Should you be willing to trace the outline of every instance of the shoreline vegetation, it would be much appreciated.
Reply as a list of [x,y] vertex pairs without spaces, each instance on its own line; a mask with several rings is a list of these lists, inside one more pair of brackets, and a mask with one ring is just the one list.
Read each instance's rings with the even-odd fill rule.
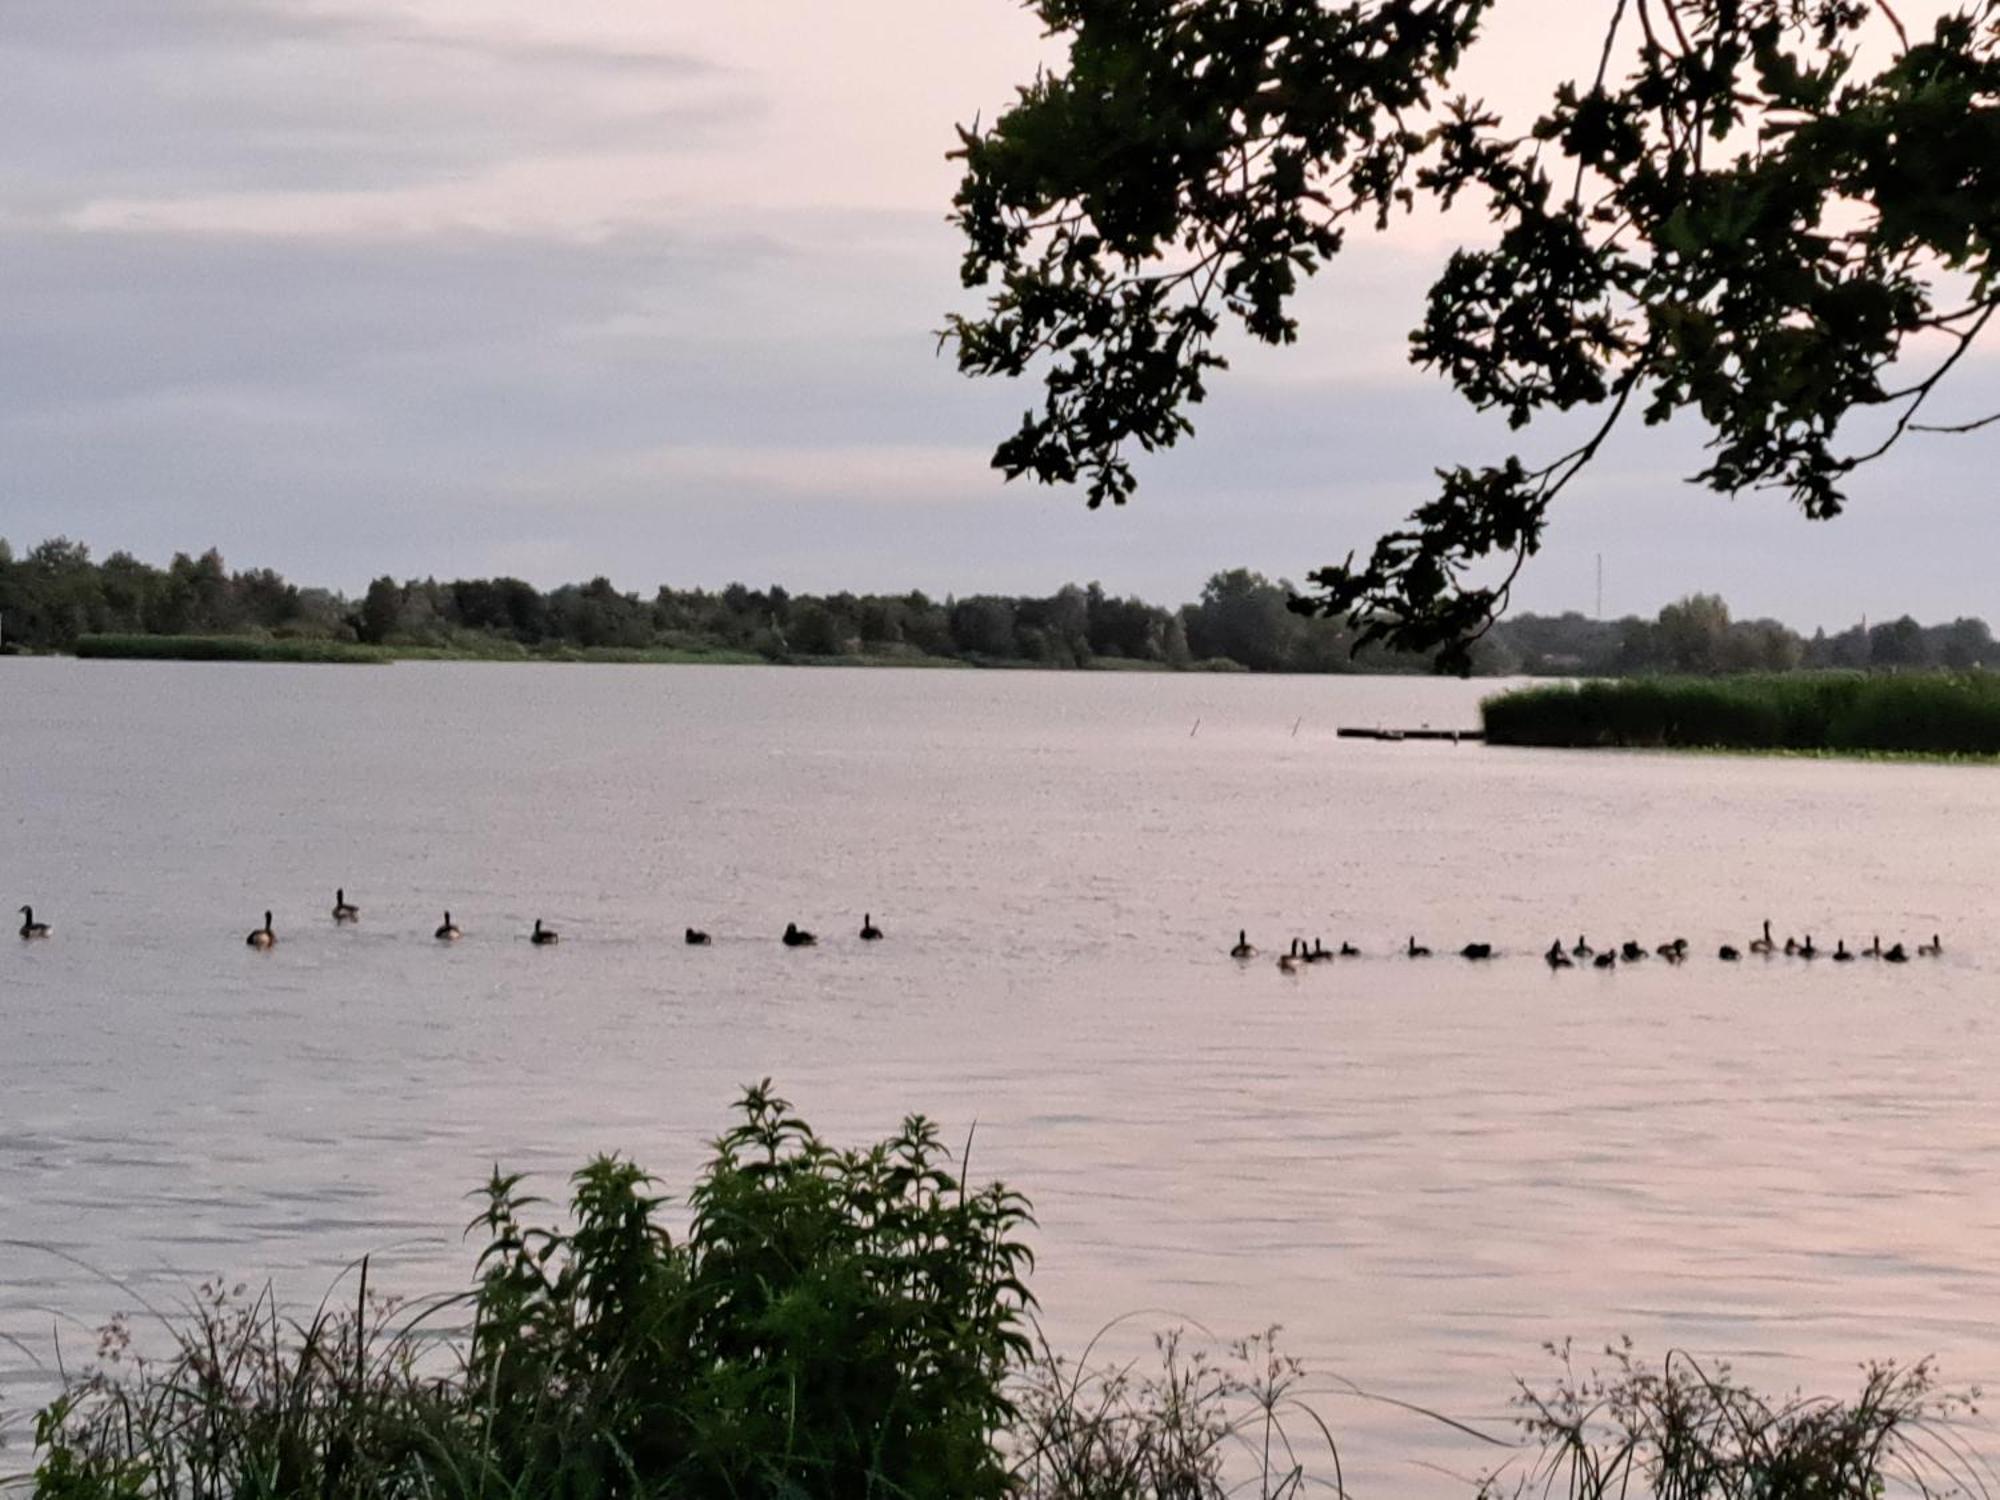
[[[1344,621],[1309,617],[1292,610],[1293,585],[1239,567],[1213,574],[1196,601],[1173,609],[1071,583],[1046,596],[791,593],[782,588],[659,589],[650,597],[619,591],[605,577],[544,591],[516,578],[375,580],[360,599],[289,582],[270,569],[231,571],[215,550],[155,567],[120,551],[96,562],[83,544],[52,538],[18,557],[0,537],[0,651],[150,659],[360,663],[394,660],[570,661],[1389,674],[1429,673],[1434,664],[1421,655],[1357,646],[1358,632]],[[1472,653],[1477,676],[1628,677],[1675,673],[1705,676],[1833,670],[1965,670],[2000,659],[1986,623],[1972,618],[1924,627],[1909,617],[1808,638],[1773,620],[1735,620],[1721,599],[1697,594],[1661,609],[1654,620],[1518,615],[1497,622]]]
[[1567,748],[1634,748],[1858,756],[1990,759],[2000,755],[2000,673],[1931,671],[1904,675],[1834,672],[1716,678],[1677,677],[1540,685],[1495,695],[1480,705],[1487,744]]
[[662,1220],[668,1200],[634,1163],[600,1156],[574,1175],[567,1224],[545,1222],[519,1176],[492,1171],[467,1234],[482,1245],[468,1291],[406,1304],[370,1285],[368,1264],[300,1317],[242,1286],[205,1283],[179,1312],[137,1327],[121,1316],[99,1331],[94,1363],[60,1367],[60,1388],[34,1419],[29,1470],[0,1474],[0,1493],[49,1500],[280,1500],[523,1500],[551,1496],[650,1500],[729,1494],[751,1500],[1285,1500],[1345,1492],[1339,1436],[1322,1411],[1338,1398],[1380,1400],[1475,1445],[1485,1462],[1463,1484],[1479,1500],[1551,1494],[1684,1500],[1986,1493],[1986,1463],[1961,1426],[1975,1399],[1941,1390],[1930,1364],[1868,1365],[1852,1399],[1764,1398],[1719,1366],[1680,1353],[1650,1367],[1624,1341],[1593,1365],[1552,1344],[1550,1377],[1515,1382],[1511,1421],[1476,1425],[1309,1374],[1265,1333],[1217,1350],[1175,1331],[1155,1335],[1152,1361],[1099,1352],[1109,1327],[1075,1360],[1054,1353],[1035,1324],[1029,1202],[1002,1185],[965,1183],[933,1124],[917,1115],[878,1145],[841,1151],[819,1138],[765,1082],[747,1090],[686,1200],[687,1226],[677,1239]]

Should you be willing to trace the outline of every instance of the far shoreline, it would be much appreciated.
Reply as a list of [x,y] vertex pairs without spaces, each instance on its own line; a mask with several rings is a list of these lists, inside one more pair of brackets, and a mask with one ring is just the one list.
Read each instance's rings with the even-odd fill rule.
[[508,664],[671,665],[889,669],[1174,675],[1229,675],[1316,678],[1352,677],[1421,679],[1435,674],[1412,671],[1257,672],[1225,657],[1182,664],[1102,656],[1075,665],[973,654],[945,656],[917,652],[767,655],[751,651],[700,651],[669,647],[590,647],[469,649],[462,646],[372,645],[336,640],[246,636],[178,636],[84,635],[71,651],[0,649],[0,658],[245,663],[291,665],[387,665],[403,662],[458,662]]

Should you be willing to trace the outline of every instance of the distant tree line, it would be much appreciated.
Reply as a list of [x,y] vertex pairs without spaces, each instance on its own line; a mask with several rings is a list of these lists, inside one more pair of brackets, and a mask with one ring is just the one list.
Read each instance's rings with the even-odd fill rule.
[[[291,583],[270,569],[231,571],[214,549],[155,568],[121,551],[95,562],[84,545],[56,537],[19,556],[0,538],[0,641],[28,650],[67,650],[86,634],[247,635],[489,654],[613,650],[740,654],[775,661],[854,657],[957,660],[1067,668],[1121,664],[1266,672],[1421,672],[1427,660],[1370,646],[1355,652],[1355,633],[1341,620],[1305,617],[1289,608],[1293,587],[1244,568],[1215,573],[1196,601],[1174,610],[1072,583],[1045,597],[984,594],[937,600],[923,593],[810,595],[731,584],[720,590],[659,588],[650,598],[618,590],[604,577],[543,591],[517,578],[374,580],[360,598]],[[1519,615],[1499,623],[1474,652],[1474,669],[1485,675],[1629,675],[1658,672],[1723,673],[1821,667],[1968,667],[1998,660],[1987,625],[1976,619],[1929,627],[1904,619],[1806,639],[1774,620],[1734,621],[1720,598],[1698,594],[1662,610],[1655,620]]]
[[1654,619],[1595,620],[1574,612],[1558,616],[1517,615],[1499,623],[1487,637],[1486,671],[1543,676],[1725,675],[1752,672],[1842,669],[1860,670],[1961,669],[2000,664],[2000,653],[1984,620],[1965,617],[1925,627],[1908,615],[1872,624],[1860,623],[1831,635],[1822,628],[1808,638],[1772,619],[1734,620],[1724,600],[1714,595],[1696,594],[1664,607]]

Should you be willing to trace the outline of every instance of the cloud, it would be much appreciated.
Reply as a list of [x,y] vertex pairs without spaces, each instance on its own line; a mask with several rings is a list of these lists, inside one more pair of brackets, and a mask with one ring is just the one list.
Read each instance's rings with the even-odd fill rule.
[[62,216],[65,227],[84,233],[183,234],[288,238],[334,237],[379,240],[427,238],[459,234],[551,236],[592,243],[624,229],[667,226],[690,216],[690,205],[674,191],[670,157],[603,154],[515,159],[465,177],[377,189],[282,191],[93,200]]
[[659,497],[677,492],[727,493],[748,500],[800,501],[821,506],[937,505],[997,497],[1003,482],[990,465],[990,449],[985,446],[893,443],[775,447],[690,443],[591,457],[555,472],[521,477],[506,486],[509,493],[530,503],[593,504],[593,496],[622,505],[657,503]]

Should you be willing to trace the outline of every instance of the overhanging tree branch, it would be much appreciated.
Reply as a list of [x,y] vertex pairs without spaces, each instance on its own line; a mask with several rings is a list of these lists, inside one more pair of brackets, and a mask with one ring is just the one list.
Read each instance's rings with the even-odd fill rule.
[[[1648,424],[1689,417],[1708,428],[1709,462],[1694,478],[1718,491],[1779,487],[1813,518],[1840,512],[1845,477],[1914,431],[1938,430],[1912,420],[1987,328],[2000,287],[2000,0],[1977,0],[1914,41],[1886,0],[1617,0],[1593,80],[1552,85],[1549,105],[1524,133],[1448,90],[1498,0],[1040,0],[1035,9],[1070,50],[1067,70],[1039,76],[992,126],[960,133],[965,172],[953,216],[966,238],[965,284],[987,290],[984,314],[948,326],[961,369],[973,374],[1041,374],[1044,399],[994,455],[1003,473],[1084,486],[1089,504],[1124,503],[1137,488],[1127,455],[1187,437],[1227,328],[1273,344],[1293,341],[1298,288],[1341,251],[1353,226],[1384,228],[1400,211],[1478,197],[1499,227],[1495,245],[1452,253],[1430,290],[1411,357],[1520,429],[1551,412],[1602,410],[1598,434],[1551,466],[1441,467],[1438,494],[1375,544],[1369,564],[1318,569],[1303,608],[1349,615],[1370,637],[1459,668],[1543,536],[1552,503],[1586,468],[1635,398]],[[1925,378],[1892,390],[1887,381],[1922,335],[1940,332],[1954,347]],[[1901,403],[1887,440],[1860,455],[1842,451],[1848,419]],[[1872,15],[1896,38],[1870,73],[1861,63]],[[1497,586],[1467,587],[1466,570],[1497,555],[1512,560]],[[1972,298],[1941,312],[1944,285],[1970,281]]]

